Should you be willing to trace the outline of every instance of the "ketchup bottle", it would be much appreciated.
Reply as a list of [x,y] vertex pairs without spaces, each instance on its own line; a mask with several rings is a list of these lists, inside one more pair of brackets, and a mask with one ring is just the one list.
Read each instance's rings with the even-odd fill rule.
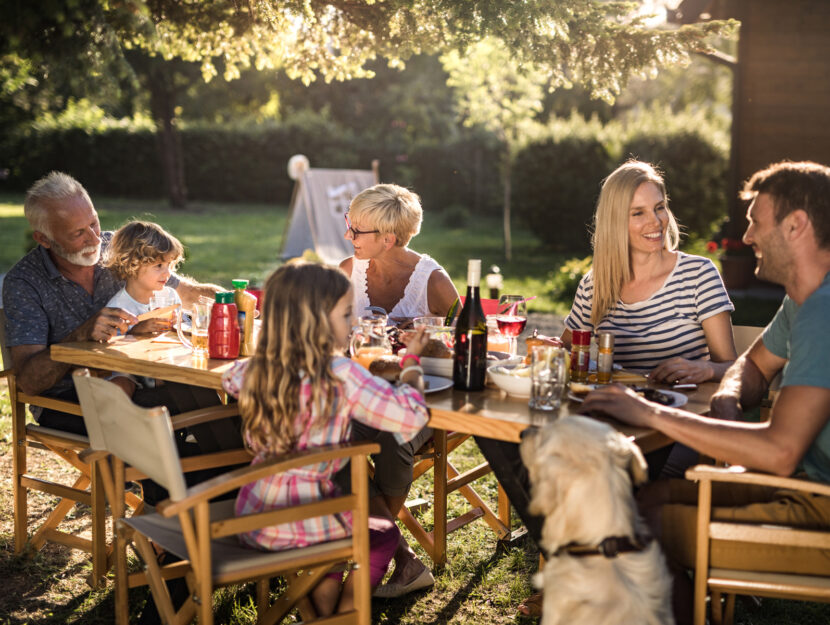
[[234,359],[238,357],[240,345],[240,335],[237,315],[238,311],[234,301],[234,292],[216,292],[215,301],[212,308],[208,332],[209,338],[209,358],[226,359]]

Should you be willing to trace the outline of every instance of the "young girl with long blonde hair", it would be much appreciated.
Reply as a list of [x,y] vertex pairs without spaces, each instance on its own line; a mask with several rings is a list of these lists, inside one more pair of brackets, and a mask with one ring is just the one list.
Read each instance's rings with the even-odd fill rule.
[[[239,362],[224,375],[224,389],[239,398],[244,436],[255,455],[254,464],[276,454],[350,440],[352,419],[395,434],[401,443],[411,439],[426,423],[429,417],[423,397],[423,373],[416,358],[427,342],[422,332],[413,337],[407,348],[412,357],[402,360],[401,386],[395,387],[340,354],[347,348],[353,319],[352,304],[353,296],[349,279],[338,269],[306,262],[282,266],[269,277],[264,288],[263,323],[255,354],[249,361]],[[338,460],[323,466],[306,467],[249,484],[241,489],[236,502],[237,515],[248,514],[301,504],[337,495],[339,490],[332,478],[346,461]],[[342,538],[351,534],[351,518],[347,515],[334,515],[261,529],[241,535],[241,541],[253,547],[278,550]],[[401,535],[391,519],[370,516],[370,577],[373,588],[382,580]],[[340,574],[325,577],[311,595],[319,614],[350,610],[354,600],[349,577],[341,586]]]

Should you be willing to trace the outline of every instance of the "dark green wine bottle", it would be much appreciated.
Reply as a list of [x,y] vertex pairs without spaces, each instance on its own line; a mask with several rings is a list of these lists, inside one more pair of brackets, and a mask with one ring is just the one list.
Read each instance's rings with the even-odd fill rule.
[[472,259],[468,261],[468,285],[464,305],[458,318],[455,335],[455,351],[453,373],[454,389],[473,391],[483,390],[486,372],[487,340],[486,318],[483,312],[479,288],[481,272],[481,260]]

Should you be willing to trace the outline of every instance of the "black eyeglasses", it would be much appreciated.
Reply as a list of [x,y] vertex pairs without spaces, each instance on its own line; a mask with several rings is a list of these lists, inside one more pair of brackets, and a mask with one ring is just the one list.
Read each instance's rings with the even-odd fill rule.
[[347,229],[352,233],[353,238],[357,238],[359,235],[375,233],[380,233],[379,229],[361,231],[353,227],[352,226],[348,216],[348,213],[344,213],[344,217]]

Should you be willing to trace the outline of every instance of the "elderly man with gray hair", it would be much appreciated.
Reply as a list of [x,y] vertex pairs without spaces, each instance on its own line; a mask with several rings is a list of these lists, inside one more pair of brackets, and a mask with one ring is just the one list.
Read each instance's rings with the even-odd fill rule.
[[[87,192],[79,182],[67,174],[53,171],[36,182],[25,195],[24,211],[38,246],[23,257],[7,274],[3,286],[7,342],[10,349],[18,387],[24,392],[77,401],[68,365],[51,360],[49,346],[55,343],[92,340],[105,342],[138,321],[135,316],[121,309],[104,307],[124,284],[101,263],[102,252],[110,240],[111,232],[101,232],[98,216]],[[176,384],[166,384],[160,387],[141,389],[132,398],[137,404],[147,406],[166,405],[173,414],[219,403],[215,391]],[[81,417],[46,409],[32,413],[42,426],[85,435],[85,428]],[[176,289],[186,306],[202,295],[212,295],[220,287],[194,282],[172,274],[168,285]],[[206,431],[197,436],[202,452],[226,447],[218,433]]]

